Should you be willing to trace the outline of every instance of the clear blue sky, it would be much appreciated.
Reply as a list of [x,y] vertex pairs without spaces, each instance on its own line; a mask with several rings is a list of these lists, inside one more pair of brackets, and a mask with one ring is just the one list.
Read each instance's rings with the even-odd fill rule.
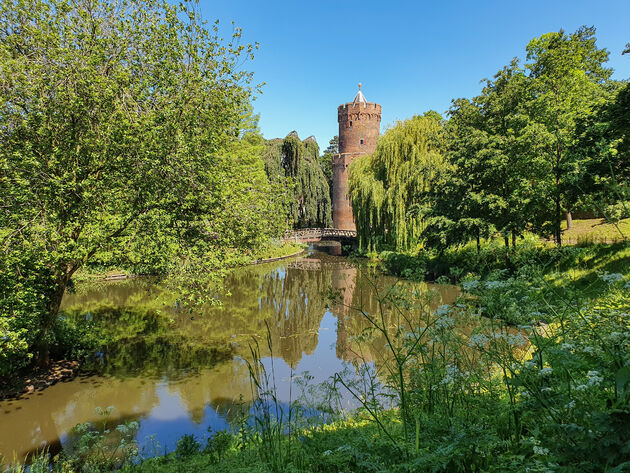
[[292,130],[297,130],[302,139],[314,134],[322,149],[337,132],[336,109],[339,104],[352,100],[360,81],[367,99],[383,106],[382,130],[396,121],[433,109],[441,113],[447,110],[453,98],[475,96],[480,90],[480,80],[491,76],[515,56],[524,59],[525,44],[533,37],[562,28],[570,33],[583,24],[597,27],[598,46],[610,50],[609,65],[615,69],[614,79],[630,78],[630,55],[621,56],[624,45],[630,41],[630,0],[556,0],[432,1],[292,1],[200,0],[199,7],[205,20],[219,19],[226,28],[232,20],[242,28],[245,42],[259,42],[261,46],[254,61],[247,63],[245,68],[255,72],[256,82],[266,82],[262,95],[254,103],[256,113],[260,113],[260,128],[266,138],[283,137]]

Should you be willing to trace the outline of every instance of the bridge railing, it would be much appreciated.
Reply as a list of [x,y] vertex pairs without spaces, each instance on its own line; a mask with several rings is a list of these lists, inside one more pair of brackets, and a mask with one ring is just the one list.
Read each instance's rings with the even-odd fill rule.
[[285,232],[283,236],[283,240],[286,240],[316,239],[317,238],[321,239],[330,238],[357,238],[357,232],[353,230],[346,230],[331,228],[306,228],[304,229],[299,229]]

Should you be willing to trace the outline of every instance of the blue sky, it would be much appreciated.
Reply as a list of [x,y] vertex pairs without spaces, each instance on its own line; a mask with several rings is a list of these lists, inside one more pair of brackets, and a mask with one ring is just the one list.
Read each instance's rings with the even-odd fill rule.
[[383,106],[382,130],[396,121],[433,109],[442,113],[447,110],[453,97],[471,97],[480,91],[480,80],[491,76],[516,55],[523,60],[526,43],[533,37],[562,28],[571,33],[583,24],[597,26],[598,45],[611,51],[609,65],[615,69],[614,79],[630,78],[630,55],[621,56],[624,45],[630,41],[630,0],[496,1],[332,1],[288,1],[200,0],[199,5],[203,17],[208,20],[219,19],[228,32],[231,20],[243,29],[244,42],[260,42],[260,48],[255,59],[244,66],[254,72],[257,82],[266,82],[262,95],[254,103],[255,111],[260,114],[260,128],[266,138],[281,137],[296,129],[302,139],[314,134],[322,149],[337,132],[336,108],[340,103],[351,101],[361,81],[367,99]]

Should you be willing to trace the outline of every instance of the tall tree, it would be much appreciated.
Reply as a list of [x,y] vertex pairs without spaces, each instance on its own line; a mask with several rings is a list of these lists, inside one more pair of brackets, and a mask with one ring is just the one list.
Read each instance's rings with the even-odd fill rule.
[[527,68],[531,82],[533,97],[528,106],[530,118],[535,122],[535,133],[538,139],[544,140],[545,145],[541,156],[546,168],[542,176],[549,176],[542,181],[543,191],[548,199],[547,205],[542,206],[539,211],[550,223],[550,229],[555,237],[557,244],[561,245],[561,222],[565,212],[570,212],[575,202],[569,200],[570,177],[574,169],[575,163],[569,150],[577,139],[576,128],[578,122],[588,116],[605,98],[604,85],[613,71],[603,65],[608,60],[608,51],[597,47],[594,27],[582,27],[572,34],[567,34],[563,31],[546,34],[532,40],[527,46]]
[[[206,275],[230,261],[230,249],[253,245],[263,233],[275,231],[276,225],[256,224],[252,214],[258,212],[266,184],[262,161],[240,148],[240,137],[248,119],[251,75],[241,68],[244,57],[252,57],[255,46],[241,45],[239,29],[229,43],[220,41],[217,23],[209,30],[189,3],[176,6],[157,0],[92,0],[79,3],[71,0],[0,0],[0,188],[0,230],[3,280],[0,325],[23,340],[46,364],[61,300],[75,272],[100,252],[115,249],[128,253],[138,240],[153,243],[134,246],[140,251],[166,253],[188,271]],[[37,305],[31,313],[22,296],[25,286]]]
[[319,148],[315,138],[311,136],[303,141],[299,138],[297,132],[293,131],[283,139],[275,139],[267,141],[267,146],[264,156],[267,171],[270,180],[284,186],[286,215],[288,225],[296,228],[319,227],[328,227],[332,224],[331,209],[331,200],[329,186],[320,163]]
[[394,248],[398,250],[412,249],[421,242],[427,211],[427,196],[438,174],[445,167],[443,128],[441,123],[433,116],[418,116],[409,120],[398,123],[381,137],[373,154],[363,156],[354,161],[350,167],[349,178],[350,193],[360,245],[364,247]]
[[529,94],[527,78],[515,59],[511,64],[497,73],[492,80],[486,80],[482,93],[471,101],[464,99],[455,100],[449,112],[450,118],[447,124],[448,150],[449,161],[454,165],[451,176],[434,191],[436,202],[433,211],[451,220],[449,226],[445,220],[436,220],[428,232],[435,232],[435,225],[440,224],[443,232],[449,229],[460,238],[475,236],[479,244],[479,237],[487,234],[491,227],[503,234],[508,246],[510,233],[513,243],[531,222],[532,204],[537,194],[533,188],[540,167],[536,161],[532,141],[527,139],[526,129],[530,122],[522,107]]

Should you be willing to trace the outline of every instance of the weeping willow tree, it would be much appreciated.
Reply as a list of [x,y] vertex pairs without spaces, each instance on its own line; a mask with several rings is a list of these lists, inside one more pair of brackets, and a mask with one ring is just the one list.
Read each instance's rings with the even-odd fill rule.
[[271,182],[282,183],[288,194],[286,207],[289,224],[296,228],[319,227],[330,227],[332,223],[331,212],[331,202],[328,182],[319,162],[319,147],[314,137],[310,137],[302,142],[295,131],[283,139],[276,139],[267,141],[267,147],[263,156],[267,173]]
[[427,195],[435,179],[446,166],[446,162],[443,156],[443,141],[441,119],[435,111],[398,123],[381,137],[373,154],[363,156],[353,162],[349,170],[349,188],[358,234],[360,247],[374,249],[392,248],[398,250],[409,250],[421,243],[421,234],[427,223]]

